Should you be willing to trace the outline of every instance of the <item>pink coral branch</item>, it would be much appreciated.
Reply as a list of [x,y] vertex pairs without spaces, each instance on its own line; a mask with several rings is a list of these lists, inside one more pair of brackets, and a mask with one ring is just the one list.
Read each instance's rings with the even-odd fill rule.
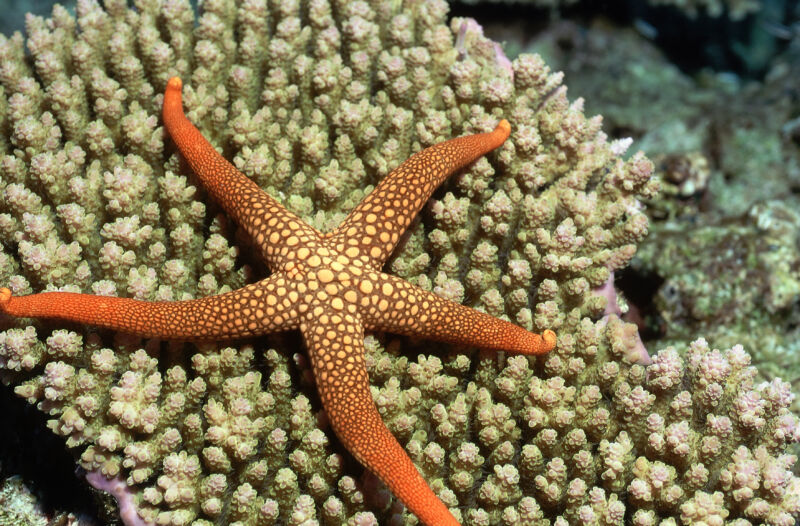
[[470,18],[462,19],[456,35],[455,49],[458,51],[459,59],[464,59],[468,54],[468,49],[471,46],[481,46],[485,49],[491,49],[491,53],[482,53],[488,57],[493,57],[498,68],[507,74],[512,82],[514,78],[514,72],[512,63],[505,54],[500,44],[489,40],[484,37],[483,27],[474,19]]
[[[623,314],[617,300],[617,291],[614,285],[614,271],[611,271],[608,280],[602,285],[593,291],[595,295],[605,298],[607,301],[602,321],[605,323],[612,314],[622,318]],[[639,333],[637,329],[635,336],[635,340],[631,348],[631,352],[629,356],[637,363],[644,365],[648,365],[652,363],[652,359],[642,341]]]
[[119,475],[111,479],[107,478],[98,471],[90,471],[86,473],[86,479],[89,484],[96,489],[109,493],[117,502],[119,509],[120,518],[126,526],[154,526],[154,524],[143,520],[136,510],[134,503],[134,493],[126,482]]

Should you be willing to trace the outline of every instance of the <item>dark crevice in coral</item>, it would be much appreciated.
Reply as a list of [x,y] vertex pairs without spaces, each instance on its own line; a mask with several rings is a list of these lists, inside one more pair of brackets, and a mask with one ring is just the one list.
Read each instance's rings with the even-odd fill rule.
[[0,384],[0,412],[3,416],[7,431],[0,434],[0,477],[20,476],[27,486],[34,494],[48,515],[52,515],[53,510],[69,511],[83,517],[92,518],[96,507],[91,490],[75,469],[75,457],[65,448],[63,439],[48,429],[46,423],[49,417],[13,393],[13,387]]
[[663,336],[663,332],[660,328],[659,316],[654,301],[656,294],[665,281],[661,276],[653,273],[644,273],[633,268],[629,267],[616,273],[615,278],[615,285],[628,302],[630,308],[624,317],[628,321],[637,325],[642,339],[644,342],[655,340]]

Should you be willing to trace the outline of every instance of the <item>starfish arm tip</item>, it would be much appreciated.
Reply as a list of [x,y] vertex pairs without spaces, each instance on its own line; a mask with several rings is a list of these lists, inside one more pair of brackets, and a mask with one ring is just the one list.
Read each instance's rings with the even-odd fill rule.
[[542,348],[542,353],[548,352],[555,348],[557,339],[556,333],[553,331],[548,329],[542,332],[542,338],[543,343]]
[[0,312],[6,312],[8,303],[9,303],[12,296],[12,293],[10,289],[3,287],[0,290]]
[[505,139],[510,135],[511,127],[509,121],[505,119],[501,119],[498,123],[494,131],[501,134]]
[[180,127],[183,121],[182,94],[182,80],[176,76],[170,78],[167,82],[164,92],[164,98],[162,112],[165,124],[170,134],[175,139],[175,134],[180,132],[172,129],[174,127]]
[[182,81],[179,77],[176,76],[172,77],[168,80],[166,89],[169,90],[174,90],[181,91],[182,87]]

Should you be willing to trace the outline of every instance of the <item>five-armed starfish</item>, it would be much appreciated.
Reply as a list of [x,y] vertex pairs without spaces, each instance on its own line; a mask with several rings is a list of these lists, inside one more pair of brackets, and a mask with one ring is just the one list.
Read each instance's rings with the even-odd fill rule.
[[541,335],[440,297],[380,270],[407,227],[437,186],[451,174],[501,145],[510,134],[510,124],[502,119],[492,132],[456,138],[433,146],[415,154],[393,171],[353,210],[336,230],[323,235],[283,207],[221,156],[183,114],[180,78],[169,79],[163,103],[163,121],[172,139],[213,198],[251,235],[272,273],[268,278],[228,293],[188,301],[156,302],[61,292],[42,293],[13,298],[8,288],[0,288],[0,312],[22,317],[54,318],[85,323],[148,337],[194,340],[234,339],[299,328],[307,344],[319,394],[334,431],[346,448],[389,487],[422,522],[430,526],[458,526],[458,522],[426,483],[405,452],[382,421],[371,397],[364,356],[363,339],[364,331],[385,331],[526,354],[548,353],[556,344],[556,334],[548,329]]

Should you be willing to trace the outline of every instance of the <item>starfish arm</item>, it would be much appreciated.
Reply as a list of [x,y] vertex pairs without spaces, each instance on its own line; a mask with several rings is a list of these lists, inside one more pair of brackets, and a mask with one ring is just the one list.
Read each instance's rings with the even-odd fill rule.
[[431,490],[402,447],[384,424],[371,396],[364,357],[363,330],[359,322],[349,315],[325,312],[301,327],[309,352],[321,401],[337,437],[354,457],[383,481],[392,492],[427,526],[459,526],[458,522],[439,498]]
[[320,233],[297,216],[289,211],[221,156],[186,117],[183,111],[181,91],[183,82],[174,76],[168,81],[164,96],[163,119],[167,130],[183,156],[216,202],[247,231],[257,246],[261,248],[263,257],[272,270],[280,269],[296,246],[320,240]]
[[453,173],[503,144],[510,134],[510,124],[503,118],[492,132],[458,137],[432,146],[417,153],[404,162],[383,179],[369,195],[350,213],[341,225],[327,236],[343,251],[350,250],[349,256],[360,256],[373,262],[375,268],[380,268],[391,253],[408,226],[435,189]]
[[185,301],[151,302],[131,299],[64,292],[50,292],[14,297],[8,288],[0,288],[0,313],[14,316],[57,319],[87,324],[142,336],[199,341],[215,339],[232,339],[297,328],[297,312],[291,298],[297,299],[297,292],[287,290],[286,280],[280,275],[274,275],[267,279],[224,294]]
[[555,347],[557,335],[551,330],[545,330],[541,335],[490,315],[445,299],[399,278],[385,274],[380,274],[380,284],[376,286],[368,308],[363,309],[366,330],[384,331],[447,342],[513,352],[521,354],[534,355],[547,353]]

